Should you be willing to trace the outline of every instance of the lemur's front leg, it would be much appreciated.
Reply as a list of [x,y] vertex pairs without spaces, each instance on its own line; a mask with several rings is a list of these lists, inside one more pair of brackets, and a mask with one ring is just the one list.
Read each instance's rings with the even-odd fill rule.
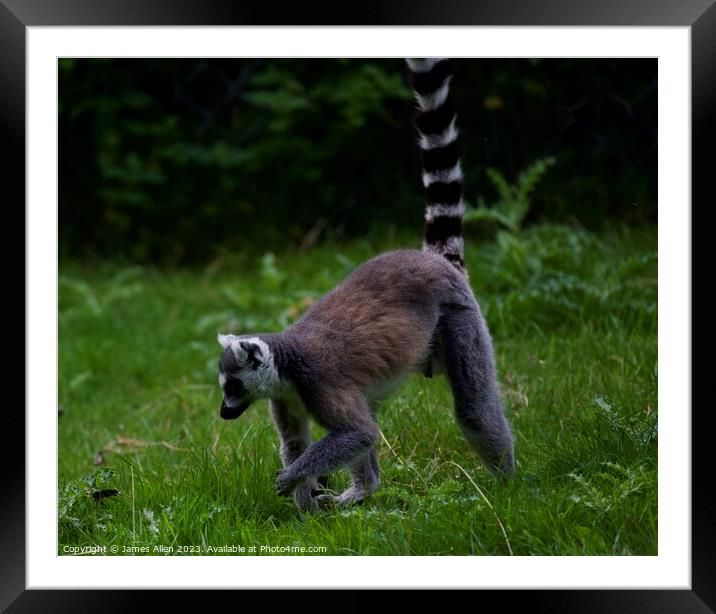
[[[270,399],[269,404],[274,422],[281,439],[280,454],[284,468],[289,467],[306,449],[311,444],[310,423],[308,416],[302,408],[290,404],[282,400]],[[315,513],[319,508],[318,503],[312,492],[319,488],[318,480],[311,479],[296,485],[293,491],[293,498],[298,508],[303,512]]]
[[329,432],[324,438],[311,444],[290,466],[279,472],[276,483],[277,494],[284,496],[290,494],[297,485],[314,480],[319,476],[328,474],[344,466],[353,466],[364,457],[368,459],[368,465],[372,466],[369,452],[377,439],[378,427],[368,405],[361,396],[347,401],[343,398],[342,407],[322,407],[320,411],[325,423],[329,423]]

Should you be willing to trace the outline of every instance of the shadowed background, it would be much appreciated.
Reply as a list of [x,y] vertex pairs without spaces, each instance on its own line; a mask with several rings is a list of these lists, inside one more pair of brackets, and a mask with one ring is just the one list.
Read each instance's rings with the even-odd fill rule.
[[[341,238],[360,237],[376,227],[401,227],[420,235],[422,199],[415,132],[411,120],[413,104],[403,60],[159,59],[59,60],[59,134],[60,138],[59,227],[61,257],[98,255],[164,263],[203,262],[219,251],[294,245],[326,235]],[[556,221],[598,230],[615,218],[631,224],[656,223],[657,64],[654,59],[456,59],[452,95],[457,109],[467,204],[475,206],[481,198],[488,207],[499,198],[496,184],[486,174],[494,166],[509,183],[534,161],[555,158],[532,199],[525,222]]]

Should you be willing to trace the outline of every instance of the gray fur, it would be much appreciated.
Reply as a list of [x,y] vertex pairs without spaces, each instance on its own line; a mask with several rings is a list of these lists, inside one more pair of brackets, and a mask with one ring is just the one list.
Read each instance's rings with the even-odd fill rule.
[[476,450],[487,467],[496,475],[509,476],[514,469],[514,447],[512,435],[503,411],[495,369],[492,344],[485,321],[476,302],[469,308],[449,308],[443,315],[441,323],[441,348],[441,358],[453,391],[456,418],[470,444]]
[[349,463],[352,482],[351,486],[342,493],[336,496],[324,494],[318,496],[317,499],[320,503],[327,502],[333,503],[339,505],[352,502],[360,502],[377,490],[380,484],[379,468],[374,447],[371,447],[368,452],[358,457]]
[[[310,426],[310,418],[298,400],[298,403],[283,399],[270,399],[269,404],[273,419],[281,440],[280,453],[284,468],[290,467],[301,455],[311,443]],[[312,492],[320,487],[316,479],[308,479],[295,488],[293,492],[294,501],[299,509],[304,512],[314,512],[318,510],[318,504]]]
[[[250,347],[244,348],[254,363],[238,364],[225,354],[220,367],[234,370],[225,377],[251,380],[254,371],[276,374],[275,380],[262,379],[264,389],[245,385],[252,399],[270,397],[273,417],[281,438],[281,452],[284,468],[277,473],[276,488],[278,495],[292,495],[300,510],[312,512],[323,502],[347,503],[362,500],[377,488],[380,481],[374,446],[380,431],[371,405],[379,392],[390,390],[390,384],[415,371],[445,372],[453,389],[456,419],[474,449],[493,473],[506,476],[514,471],[513,437],[503,412],[489,331],[467,280],[446,258],[431,252],[403,250],[382,254],[357,268],[344,282],[314,305],[301,319],[282,333],[238,337],[244,343],[257,338],[267,345],[271,352],[252,352]],[[353,484],[337,497],[313,495],[318,478],[342,467],[350,468]],[[311,443],[309,433],[309,416],[329,431],[323,439]]]

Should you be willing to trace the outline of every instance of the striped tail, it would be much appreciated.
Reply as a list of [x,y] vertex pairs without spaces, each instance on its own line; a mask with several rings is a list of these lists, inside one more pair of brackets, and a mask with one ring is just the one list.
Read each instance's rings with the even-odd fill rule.
[[412,74],[412,83],[418,106],[416,121],[423,165],[423,184],[426,190],[425,233],[422,249],[442,254],[462,272],[466,273],[464,259],[464,245],[462,233],[462,218],[464,211],[462,196],[462,175],[457,146],[456,116],[449,99],[449,88],[452,77],[449,60],[443,58],[427,58],[423,59],[405,59]]

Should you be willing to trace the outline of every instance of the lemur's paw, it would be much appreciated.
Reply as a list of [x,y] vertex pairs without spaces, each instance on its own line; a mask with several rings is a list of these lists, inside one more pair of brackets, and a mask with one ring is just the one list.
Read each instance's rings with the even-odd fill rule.
[[296,487],[293,492],[294,501],[297,507],[302,514],[313,514],[320,511],[320,506],[314,493],[316,492],[313,486],[318,486],[315,484],[304,482]]
[[279,496],[290,496],[295,488],[301,481],[300,479],[293,478],[286,469],[281,469],[277,471],[277,476],[275,485],[276,489],[276,494]]
[[328,507],[341,506],[363,502],[366,496],[363,492],[351,487],[339,495],[322,494],[316,497],[319,504],[323,507]]
[[341,503],[341,498],[337,495],[321,494],[317,496],[316,495],[315,499],[318,505],[323,508],[329,508],[337,506]]

